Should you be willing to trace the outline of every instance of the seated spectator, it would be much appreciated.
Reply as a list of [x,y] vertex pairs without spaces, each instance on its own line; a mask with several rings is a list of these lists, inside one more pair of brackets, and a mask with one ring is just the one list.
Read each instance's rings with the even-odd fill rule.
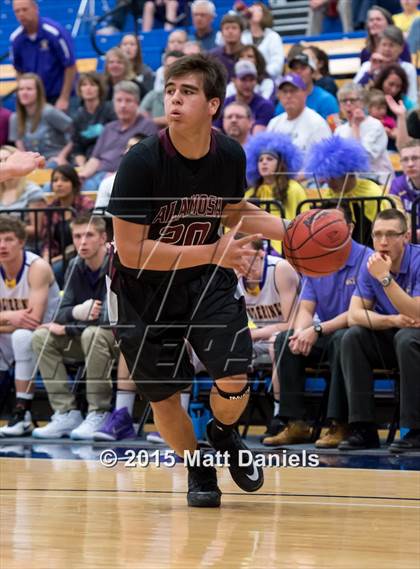
[[[384,195],[383,188],[371,180],[362,178],[362,176],[370,176],[370,163],[368,154],[362,145],[355,140],[338,137],[334,137],[330,139],[321,141],[313,145],[308,152],[305,167],[306,172],[314,176],[319,188],[325,181],[329,187],[321,192],[321,198],[349,198],[380,197]],[[363,211],[356,205],[351,205],[351,209],[355,226],[355,234],[362,243],[366,243],[370,236],[370,228],[378,210],[377,202],[373,200],[365,202]],[[390,207],[388,203],[381,207]],[[363,229],[363,235],[360,237]]]
[[223,41],[223,45],[215,48],[210,51],[210,54],[217,58],[225,66],[227,73],[227,80],[230,81],[234,75],[234,71],[235,63],[238,58],[239,52],[242,46],[241,41],[241,36],[244,26],[242,19],[238,15],[227,13],[222,19],[220,27],[221,27],[221,34]]
[[282,41],[280,35],[272,28],[273,24],[273,17],[269,7],[262,2],[254,2],[248,10],[249,14],[249,29],[243,32],[241,40],[244,45],[255,45],[263,55],[265,59],[267,67],[267,73],[276,81],[281,75],[283,71],[284,61],[284,51]]
[[[336,98],[322,88],[314,84],[314,74],[316,70],[316,64],[307,53],[302,53],[294,55],[292,59],[288,60],[288,65],[292,73],[300,76],[306,87],[306,91],[307,95],[306,102],[307,107],[313,110],[326,119],[332,115],[338,114],[339,108]],[[285,111],[280,102],[276,109],[276,115]]]
[[[415,67],[410,62],[401,60],[401,55],[404,45],[404,38],[402,32],[394,26],[388,26],[382,33],[379,38],[377,49],[376,51],[382,55],[386,61],[386,64],[397,63],[403,68],[407,75],[408,81],[408,85],[407,96],[415,106],[417,99],[417,75]],[[363,64],[353,80],[357,84],[366,73],[370,71],[371,63],[368,61]]]
[[20,76],[17,81],[17,91],[16,112],[10,117],[9,130],[9,137],[11,141],[16,143],[18,150],[38,152],[47,158],[47,168],[66,162],[66,156],[71,146],[70,135],[72,120],[67,114],[46,103],[44,88],[41,79],[37,75],[29,73]]
[[[33,436],[37,438],[58,438],[69,435],[74,439],[93,439],[93,433],[101,427],[106,419],[111,406],[112,394],[111,370],[113,362],[118,355],[114,336],[109,326],[106,298],[106,285],[105,280],[109,266],[109,257],[106,247],[106,231],[104,219],[87,215],[76,218],[71,225],[73,244],[79,255],[69,265],[66,273],[64,294],[57,315],[33,333],[32,346],[38,358],[39,369],[54,413],[48,425],[33,430]],[[70,387],[64,362],[68,357],[84,364],[86,375],[86,396],[88,403],[88,413],[84,421],[80,412],[77,408],[76,398]]]
[[225,134],[236,141],[243,146],[247,143],[251,136],[253,121],[252,112],[249,106],[244,103],[238,102],[233,102],[224,107],[222,120],[223,130]]
[[135,34],[130,33],[124,35],[120,43],[120,47],[130,61],[132,68],[134,72],[136,81],[139,86],[141,99],[150,91],[153,89],[154,79],[154,73],[150,66],[144,63],[142,51],[140,42],[138,38]]
[[106,86],[106,100],[113,100],[114,87],[121,81],[131,81],[137,86],[140,92],[140,86],[137,81],[135,74],[130,61],[124,51],[119,47],[114,47],[107,51],[105,57],[105,65],[104,74]]
[[216,47],[216,38],[217,32],[213,27],[213,23],[216,16],[216,8],[214,3],[208,0],[195,0],[191,5],[191,16],[193,28],[193,34],[192,38],[198,42],[199,42],[203,51],[209,51]]
[[[247,160],[247,181],[252,186],[245,194],[247,198],[257,198],[265,200],[278,200],[283,206],[286,219],[295,219],[298,204],[308,198],[305,190],[294,178],[300,173],[303,163],[303,154],[299,148],[293,144],[290,137],[276,132],[264,132],[252,137],[245,148]],[[281,241],[272,241],[270,246],[280,254],[282,250]],[[272,205],[269,212],[283,218],[278,207]]]
[[[392,196],[397,196],[401,202],[403,207],[407,214],[411,214],[413,201],[420,195],[420,139],[414,140],[408,142],[400,148],[400,160],[403,174],[395,178],[392,182],[389,194]],[[420,212],[416,221],[417,229],[417,241],[420,242]],[[420,206],[417,206],[418,210],[420,211]]]
[[81,182],[76,170],[69,165],[62,165],[55,168],[52,173],[51,178],[51,188],[54,195],[54,199],[48,206],[48,208],[70,208],[65,212],[64,216],[58,211],[53,212],[49,215],[44,215],[41,236],[43,240],[43,249],[42,254],[44,258],[53,264],[54,274],[61,289],[63,285],[64,268],[63,263],[63,254],[67,256],[69,252],[67,249],[70,245],[70,253],[72,257],[74,252],[72,245],[72,239],[70,227],[70,223],[73,216],[71,209],[77,214],[85,213],[93,208],[94,204],[90,198],[80,194]]
[[305,53],[307,53],[310,59],[312,59],[315,64],[316,69],[313,70],[312,76],[314,85],[320,87],[335,97],[337,94],[337,86],[333,78],[330,74],[329,67],[329,61],[328,54],[317,46],[312,46],[312,45],[305,48]]
[[[407,75],[402,67],[398,64],[391,64],[384,67],[376,77],[372,87],[381,90],[386,95],[390,95],[397,102],[401,100],[407,110],[411,110],[414,106],[410,99],[407,97],[408,85]],[[396,118],[392,111],[388,108],[389,113]]]
[[326,15],[330,16],[337,11],[340,18],[343,33],[348,33],[353,31],[352,5],[348,0],[340,0],[333,2],[329,0],[310,0],[309,4],[310,8],[308,25],[306,35],[311,36],[317,36],[322,34],[323,21]]
[[147,136],[156,133],[158,129],[153,122],[138,113],[139,97],[139,90],[137,85],[130,81],[121,81],[114,89],[113,105],[118,119],[107,124],[98,139],[92,152],[91,158],[82,167],[78,173],[84,184],[84,189],[88,191],[97,191],[100,182],[107,173],[116,172],[128,140],[135,133],[140,132]]
[[278,97],[281,104],[285,111],[271,120],[268,125],[267,130],[271,132],[276,132],[289,135],[296,146],[305,152],[315,142],[332,136],[331,131],[326,121],[317,113],[306,106],[307,93],[306,92],[306,85],[300,76],[293,73],[284,76],[280,81],[278,89]]
[[250,244],[256,251],[254,259],[250,258],[250,267],[246,274],[240,275],[239,285],[244,294],[248,317],[252,325],[250,331],[253,344],[253,363],[263,356],[270,356],[272,367],[272,385],[274,401],[273,419],[268,431],[277,434],[279,419],[279,409],[280,387],[274,351],[274,342],[278,334],[293,327],[293,316],[295,311],[300,281],[299,277],[294,268],[285,260],[265,253],[262,255],[264,244],[261,239]]
[[[255,87],[257,83],[257,71],[255,66],[251,61],[241,60],[235,64],[233,81],[236,89],[236,95],[226,98],[224,105],[225,107],[234,102],[241,102],[247,104],[251,109],[254,118],[253,135],[266,129],[267,125],[274,114],[274,107],[272,103],[254,92]],[[219,118],[213,124],[221,129],[223,119]]]
[[142,16],[142,32],[145,33],[150,32],[154,26],[155,15],[157,15],[159,19],[164,22],[164,30],[173,30],[177,15],[178,0],[146,0],[144,4]]
[[388,139],[388,150],[394,150],[395,146],[391,148],[390,143],[396,138],[396,120],[388,114],[388,108],[385,96],[382,91],[375,89],[370,89],[368,96],[368,107],[367,107],[369,116],[375,118],[381,122],[385,129]]
[[405,436],[392,444],[390,451],[420,450],[420,393],[418,381],[418,371],[420,367],[420,353],[418,348],[420,341],[420,248],[409,243],[409,233],[405,215],[397,210],[391,209],[379,213],[374,223],[372,233],[375,251],[362,266],[358,278],[358,285],[351,300],[348,317],[350,328],[342,338],[341,363],[345,381],[349,408],[349,420],[352,432],[338,447],[342,450],[352,450],[378,448],[380,444],[375,423],[375,410],[373,368],[400,368],[400,427],[410,429]]
[[[16,177],[0,183],[0,212],[4,213],[8,210],[16,210],[28,208],[45,208],[46,204],[42,188],[24,177]],[[40,227],[40,217],[38,214],[38,225],[36,222],[36,212],[30,212],[25,217],[25,221],[27,241],[25,245],[27,249],[35,249],[37,244],[36,239],[39,235],[35,235],[36,227]],[[15,153],[18,150],[14,147],[5,145],[0,147],[0,163],[6,161],[8,157]],[[15,211],[14,215],[19,215]]]
[[[347,327],[347,316],[351,298],[357,283],[357,278],[361,263],[366,261],[369,254],[364,246],[352,240],[351,252],[343,267],[331,275],[319,277],[304,277],[302,284],[298,310],[293,330],[283,332],[276,337],[275,350],[278,374],[281,381],[280,406],[279,415],[286,426],[277,435],[263,439],[263,445],[272,446],[307,443],[311,440],[311,428],[306,420],[306,412],[304,399],[305,385],[305,368],[311,365],[317,367],[328,362],[331,375],[327,414],[330,426],[326,434],[315,442],[317,448],[335,448],[348,434],[348,408],[344,381],[340,359],[342,351],[342,339]],[[341,207],[345,220],[352,231],[351,212],[345,206]]]
[[[169,34],[166,46],[164,52],[177,51],[184,52],[184,48],[186,44],[188,38],[187,34],[185,30],[177,29]],[[157,69],[155,75],[154,90],[159,91],[159,90],[163,91],[165,82],[164,79],[164,66],[163,64]],[[162,57],[162,63],[164,59],[164,53]]]
[[341,111],[347,122],[337,127],[334,134],[343,138],[353,138],[361,143],[369,155],[370,163],[370,177],[385,185],[389,179],[393,174],[393,168],[387,152],[388,138],[384,127],[379,120],[365,114],[365,107],[366,93],[361,86],[347,81],[338,91],[338,96]]
[[[105,210],[107,208],[112,192],[112,190],[116,175],[116,172],[104,178],[100,184],[97,195],[94,207],[96,211],[100,208]],[[128,141],[124,154],[126,154],[132,147],[145,138],[143,134],[139,133],[135,133]],[[102,215],[104,213],[103,211],[99,213]]]
[[[367,25],[367,31],[368,33],[366,42],[366,46],[362,51],[360,55],[361,62],[362,64],[366,62],[370,59],[372,53],[377,51],[380,36],[385,29],[386,28],[394,24],[393,18],[390,12],[378,5],[374,5],[368,10]],[[406,61],[411,63],[411,57],[410,50],[406,41],[404,44],[403,50],[400,56],[402,61]]]
[[8,370],[15,364],[16,406],[7,425],[0,428],[0,437],[11,437],[30,435],[32,428],[31,406],[34,395],[34,377],[36,365],[36,357],[31,345],[33,333],[41,323],[50,321],[56,311],[59,301],[59,290],[49,264],[35,254],[25,250],[26,231],[24,223],[10,216],[0,215],[0,222],[0,384],[3,383]]
[[81,103],[73,119],[73,131],[72,138],[73,144],[72,151],[74,158],[74,162],[76,166],[83,166],[90,157],[97,140],[99,136],[108,122],[115,120],[116,116],[111,101],[105,101],[105,87],[101,76],[95,72],[88,72],[80,75],[77,88],[77,93],[81,100]]
[[[158,127],[162,128],[167,126],[167,122],[164,109],[164,89],[157,91],[153,89],[142,99],[140,106],[140,111],[142,111],[144,115],[151,119]],[[176,60],[184,56],[184,53],[179,51],[171,51],[164,54],[164,69],[170,66]]]
[[366,88],[371,88],[379,75],[389,64],[388,60],[378,51],[372,53],[369,60],[370,65],[368,70],[360,78],[357,82],[360,85]]
[[[276,86],[273,80],[266,72],[266,64],[264,58],[258,49],[253,45],[248,45],[239,49],[237,56],[237,60],[249,60],[254,64],[257,70],[257,83],[254,92],[260,95],[271,102],[275,103],[276,91]],[[231,81],[227,86],[226,97],[229,97],[236,94],[235,84]]]
[[12,114],[10,110],[5,108],[1,106],[1,100],[0,103],[0,146],[6,145],[9,141],[9,122],[11,114]]
[[394,25],[398,27],[403,32],[407,35],[415,19],[420,17],[420,10],[417,9],[418,5],[418,0],[399,0],[403,11],[399,13],[393,15],[393,19]]

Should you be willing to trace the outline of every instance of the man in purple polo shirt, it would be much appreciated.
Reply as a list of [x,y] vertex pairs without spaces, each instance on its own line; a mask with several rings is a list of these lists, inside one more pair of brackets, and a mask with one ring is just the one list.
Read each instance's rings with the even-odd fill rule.
[[375,420],[375,412],[372,369],[377,368],[399,367],[400,373],[400,426],[410,429],[405,436],[391,445],[390,450],[398,452],[420,448],[420,246],[409,244],[409,234],[405,214],[395,209],[388,209],[379,213],[374,223],[372,233],[375,251],[361,270],[349,310],[349,329],[342,338],[341,361],[345,382],[349,407],[349,420],[352,431],[348,438],[340,443],[339,450],[350,450],[380,447]]
[[[274,107],[272,103],[253,91],[257,83],[257,71],[253,62],[246,60],[240,60],[235,64],[233,81],[236,89],[236,95],[226,98],[224,108],[233,102],[241,102],[246,104],[250,107],[254,119],[254,123],[252,133],[253,134],[266,130],[266,127],[274,115]],[[219,128],[222,128],[222,119],[220,118],[213,124]]]
[[[405,211],[411,215],[413,201],[420,196],[420,139],[414,139],[401,146],[400,151],[401,163],[403,175],[394,178],[389,193],[399,197],[403,206]],[[420,213],[418,213],[416,222],[417,230],[417,240],[420,241]],[[420,203],[417,207],[417,211],[420,212]]]
[[[304,399],[305,381],[305,368],[309,365],[318,366],[322,361],[330,363],[331,379],[327,417],[332,423],[326,434],[315,443],[318,448],[334,448],[348,435],[348,411],[344,381],[340,363],[341,340],[347,328],[347,313],[361,264],[366,262],[371,250],[353,240],[350,254],[344,266],[336,273],[318,278],[304,277],[299,307],[294,330],[280,333],[274,343],[280,387],[280,418],[284,425],[276,436],[264,438],[263,445],[276,446],[309,442],[312,434],[311,429],[305,419],[306,412]],[[342,204],[341,209],[348,225],[353,229],[351,210],[347,205]]]
[[18,74],[32,72],[40,76],[44,84],[47,100],[57,108],[63,111],[68,111],[76,70],[73,41],[69,33],[58,23],[48,18],[40,17],[37,3],[33,0],[13,0],[13,9],[16,17],[21,25],[11,34],[10,39],[13,64]]
[[114,86],[113,102],[114,109],[118,119],[107,124],[98,139],[92,152],[91,158],[79,169],[79,176],[84,183],[83,189],[87,191],[96,191],[100,183],[107,173],[112,173],[117,171],[128,141],[135,134],[141,134],[146,137],[157,133],[158,128],[154,122],[138,114],[140,95],[139,87],[132,81],[121,81]]
[[222,18],[221,25],[221,33],[224,45],[211,50],[210,54],[217,58],[226,68],[228,79],[229,82],[234,74],[234,68],[237,54],[242,46],[241,41],[241,35],[244,29],[243,20],[237,15],[228,13]]

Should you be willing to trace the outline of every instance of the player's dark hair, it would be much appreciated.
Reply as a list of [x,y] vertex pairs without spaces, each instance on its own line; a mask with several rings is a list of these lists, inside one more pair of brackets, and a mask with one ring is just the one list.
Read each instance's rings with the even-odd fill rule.
[[324,202],[322,202],[322,209],[339,209],[343,212],[345,220],[349,224],[353,223],[353,219],[352,212],[350,206],[348,202],[336,200],[332,199]]
[[408,226],[406,214],[394,208],[380,211],[377,215],[374,220],[374,225],[377,220],[398,220],[400,223],[401,229],[404,233],[408,231]]
[[191,74],[196,74],[201,76],[203,81],[203,89],[207,100],[218,98],[220,102],[219,108],[213,118],[218,118],[224,102],[226,89],[227,75],[224,66],[215,58],[206,54],[195,54],[190,56],[185,56],[172,63],[165,71],[165,85],[171,78]]
[[[251,247],[257,251],[264,250],[264,240],[262,239],[255,239],[250,243]],[[247,234],[243,233],[237,233],[235,237],[235,239],[240,239],[247,236]]]
[[7,215],[0,215],[0,233],[6,233],[10,232],[14,233],[16,237],[20,240],[25,241],[27,236],[26,233],[25,225],[22,221],[15,217]]
[[87,225],[91,225],[96,229],[98,233],[106,233],[106,224],[105,220],[101,217],[97,216],[92,216],[88,213],[85,213],[78,216],[71,221],[71,230],[76,226]]

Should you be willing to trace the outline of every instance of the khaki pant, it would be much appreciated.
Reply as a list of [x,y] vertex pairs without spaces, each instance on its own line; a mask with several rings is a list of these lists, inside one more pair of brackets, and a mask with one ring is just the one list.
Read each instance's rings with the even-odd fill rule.
[[111,330],[89,325],[83,332],[81,336],[71,337],[54,335],[44,328],[37,329],[33,335],[32,346],[38,357],[38,364],[48,395],[50,404],[54,411],[65,412],[76,409],[76,400],[74,395],[70,390],[67,371],[64,365],[65,360],[75,360],[85,363],[86,387],[86,395],[89,406],[89,411],[108,411],[111,405],[112,391],[111,372],[113,364],[118,354],[115,339]]

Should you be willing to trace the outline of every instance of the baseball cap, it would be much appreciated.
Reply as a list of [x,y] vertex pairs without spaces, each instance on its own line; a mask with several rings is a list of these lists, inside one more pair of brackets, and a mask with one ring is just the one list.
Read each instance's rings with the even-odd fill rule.
[[234,71],[235,76],[241,78],[247,76],[252,76],[257,77],[257,70],[255,65],[253,62],[246,60],[240,60],[235,64]]
[[278,85],[279,90],[283,85],[288,84],[290,84],[297,88],[302,90],[306,90],[306,86],[304,82],[300,76],[298,74],[294,73],[289,73],[280,78],[280,81]]
[[314,61],[308,54],[304,53],[298,53],[291,58],[293,59],[288,60],[288,64],[290,68],[294,63],[300,63],[307,66],[311,67],[314,70],[316,70],[316,65]]

